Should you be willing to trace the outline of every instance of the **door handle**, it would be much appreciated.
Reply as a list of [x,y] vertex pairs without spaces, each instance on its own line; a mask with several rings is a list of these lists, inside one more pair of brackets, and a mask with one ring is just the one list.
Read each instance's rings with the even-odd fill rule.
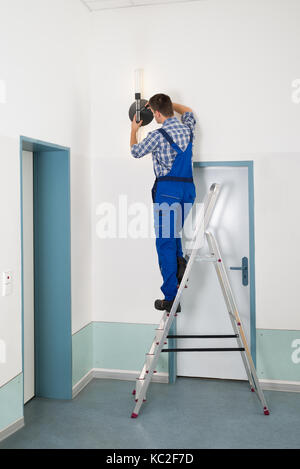
[[240,267],[230,267],[230,270],[241,270],[242,272],[242,284],[245,286],[247,286],[249,282],[248,281],[248,259],[247,257],[243,257],[242,260],[242,266]]

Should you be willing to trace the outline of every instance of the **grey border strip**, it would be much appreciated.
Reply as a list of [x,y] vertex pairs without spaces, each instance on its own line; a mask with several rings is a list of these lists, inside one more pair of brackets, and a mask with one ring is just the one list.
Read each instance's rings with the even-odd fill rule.
[[[140,375],[140,371],[124,370],[120,370],[95,368],[93,371],[94,378],[101,379],[114,379],[131,381],[135,381]],[[169,377],[168,373],[158,372],[157,374],[153,375],[152,382],[163,383],[169,383]]]
[[[109,369],[93,368],[80,380],[73,386],[72,391],[72,397],[73,399],[94,379],[113,379],[130,381],[134,381],[140,376],[140,371],[126,370]],[[152,382],[168,384],[169,382],[169,377],[168,373],[161,372],[154,375],[152,379]]]
[[263,390],[275,391],[288,392],[296,392],[300,393],[300,381],[297,385],[297,383],[283,382],[265,381],[259,380],[259,382]]
[[16,421],[4,429],[0,431],[0,442],[7,438],[19,430],[24,427],[25,423],[24,422],[24,417],[22,417],[22,418]]
[[73,386],[72,391],[72,399],[73,399],[91,382],[94,377],[94,373],[92,368],[80,381],[79,381]]

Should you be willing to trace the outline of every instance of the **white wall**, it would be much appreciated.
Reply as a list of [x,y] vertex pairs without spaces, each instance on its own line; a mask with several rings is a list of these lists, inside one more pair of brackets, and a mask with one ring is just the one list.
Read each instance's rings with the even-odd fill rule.
[[0,363],[0,387],[22,371],[21,340],[21,270],[19,140],[21,135],[69,147],[71,148],[71,188],[72,222],[71,227],[72,249],[72,328],[74,333],[91,320],[90,249],[90,174],[89,151],[89,113],[90,109],[89,92],[89,34],[90,14],[81,2],[72,0],[0,0],[0,80],[5,80],[7,91],[6,104],[0,104],[0,207],[1,219],[0,242],[0,272],[11,269],[15,275],[13,296],[4,298],[0,296],[0,339],[7,345],[6,363]]
[[299,252],[291,253],[290,248],[297,244],[299,227],[297,181],[300,168],[300,106],[292,102],[292,81],[300,76],[299,52],[300,36],[300,4],[298,0],[208,0],[188,3],[103,11],[93,15],[92,131],[91,152],[93,160],[93,203],[92,207],[93,255],[93,320],[153,323],[160,319],[152,306],[153,300],[161,295],[159,289],[161,283],[153,240],[122,240],[100,241],[96,235],[97,207],[103,201],[116,202],[119,194],[128,194],[130,201],[144,201],[151,205],[149,192],[153,179],[150,157],[138,161],[131,159],[129,149],[130,123],[128,117],[128,109],[133,100],[132,91],[135,68],[143,68],[145,73],[144,96],[148,98],[158,92],[166,92],[176,101],[193,107],[198,120],[197,135],[195,146],[195,159],[204,161],[223,160],[255,160],[255,199],[257,328],[300,329],[300,319],[297,313],[300,297],[296,267],[300,260]]
[[[72,331],[76,332],[91,320],[157,323],[161,315],[153,310],[152,301],[160,295],[160,278],[153,239],[137,240],[100,241],[96,235],[96,207],[103,201],[118,201],[118,194],[127,194],[128,202],[143,201],[151,208],[150,189],[154,180],[150,157],[137,161],[130,157],[128,108],[132,101],[133,72],[136,67],[145,68],[145,97],[161,91],[170,94],[174,100],[192,106],[198,119],[195,158],[199,160],[227,160],[254,159],[255,167],[256,274],[257,280],[257,327],[263,328],[300,329],[298,306],[300,300],[296,267],[300,260],[298,253],[291,254],[290,250],[298,241],[298,177],[300,166],[300,106],[291,101],[292,81],[300,77],[299,52],[300,3],[296,0],[213,0],[100,12],[91,16],[81,3],[73,0],[0,0],[0,80],[6,80],[8,102],[0,105],[0,271],[13,270],[15,276],[13,296],[0,299],[0,341],[5,342],[7,362],[0,364],[0,386],[21,372],[21,313],[19,139],[21,135],[71,147],[72,259]],[[90,122],[89,65],[89,36],[91,19],[93,23],[92,38],[92,114]],[[141,37],[137,37],[135,25],[140,25]],[[91,175],[89,155],[93,158]],[[90,127],[92,138],[89,150]]]

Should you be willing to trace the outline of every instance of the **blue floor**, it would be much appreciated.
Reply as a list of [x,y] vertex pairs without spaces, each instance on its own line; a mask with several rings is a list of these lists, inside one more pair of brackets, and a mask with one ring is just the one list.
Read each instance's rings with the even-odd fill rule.
[[264,416],[259,400],[256,395],[250,392],[248,382],[204,379],[178,378],[175,385],[158,384],[152,383],[148,391],[148,402],[143,405],[138,419],[130,419],[134,404],[132,393],[134,382],[100,379],[94,380],[72,401],[59,401],[35,398],[25,406],[25,427],[1,443],[0,449],[18,448],[51,449],[59,448],[132,449],[194,449],[238,448],[291,449],[300,448],[300,394],[265,390],[265,397],[272,414]]

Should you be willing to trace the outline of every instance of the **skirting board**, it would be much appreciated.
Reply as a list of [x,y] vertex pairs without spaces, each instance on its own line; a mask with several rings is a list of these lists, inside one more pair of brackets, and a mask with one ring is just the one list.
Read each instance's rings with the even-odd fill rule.
[[22,417],[22,418],[18,420],[4,429],[0,431],[0,442],[7,438],[17,431],[24,427],[24,417]]
[[286,392],[300,392],[300,382],[288,381],[271,380],[267,380],[259,379],[259,382],[263,390],[279,391]]
[[73,386],[72,391],[72,398],[74,399],[89,383],[94,377],[93,374],[93,370],[90,370],[82,379]]
[[[140,372],[136,371],[127,370],[107,369],[102,369],[94,368],[87,373],[80,381],[73,386],[73,398],[78,394],[79,394],[92,379],[114,379],[130,381],[135,381],[139,376]],[[267,380],[260,379],[259,382],[263,390],[267,390],[287,392],[300,392],[300,382],[289,381]],[[169,377],[168,373],[158,373],[153,375],[152,382],[162,383],[167,384],[169,381]]]
[[[140,373],[139,371],[126,370],[110,369],[106,369],[94,368],[87,373],[80,381],[73,386],[72,394],[73,398],[77,396],[92,379],[113,379],[131,381],[135,381],[139,377]],[[168,384],[169,380],[169,374],[161,372],[153,375],[152,382]]]
[[[131,381],[135,381],[140,375],[140,371],[123,370],[111,369],[94,369],[94,378],[115,379]],[[169,377],[168,373],[159,372],[153,375],[152,382],[162,383],[167,384],[169,381]]]

